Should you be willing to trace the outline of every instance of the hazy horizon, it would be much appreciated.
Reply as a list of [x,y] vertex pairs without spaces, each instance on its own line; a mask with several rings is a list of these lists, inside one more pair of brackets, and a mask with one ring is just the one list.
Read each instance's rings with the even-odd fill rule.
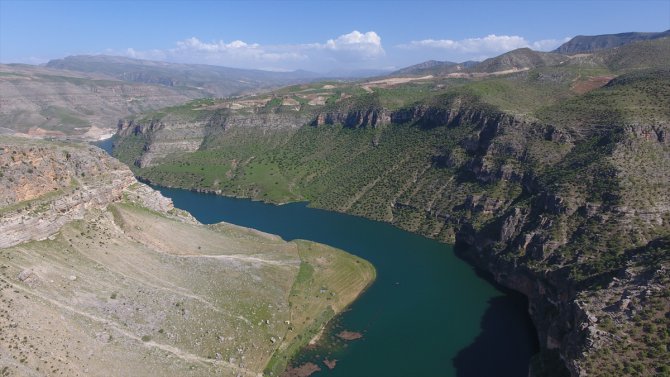
[[337,71],[394,70],[429,60],[461,62],[471,60],[483,60],[523,46],[549,52],[576,35],[591,35],[627,32],[658,32],[670,29],[670,1],[592,1],[586,2],[554,1],[532,2],[457,1],[331,2],[215,2],[203,1],[158,3],[149,1],[130,2],[126,1],[28,1],[0,0],[0,63],[42,64],[50,60],[75,55],[108,55],[178,63],[190,63],[275,71],[305,70],[320,73]]

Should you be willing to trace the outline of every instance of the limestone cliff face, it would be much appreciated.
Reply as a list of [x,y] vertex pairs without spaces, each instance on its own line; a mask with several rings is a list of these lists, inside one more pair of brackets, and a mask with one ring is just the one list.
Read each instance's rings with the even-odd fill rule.
[[331,111],[318,114],[311,123],[314,126],[318,126],[340,124],[350,128],[370,127],[374,128],[391,122],[392,121],[391,117],[387,111],[370,108],[372,109],[341,111]]
[[348,128],[379,127],[390,124],[419,125],[424,128],[443,127],[455,128],[464,125],[471,125],[475,130],[461,144],[466,153],[475,157],[458,163],[452,155],[435,155],[435,162],[452,168],[464,163],[480,182],[492,182],[503,180],[521,181],[523,174],[516,168],[510,165],[498,165],[494,163],[497,156],[513,157],[520,159],[524,158],[527,147],[523,142],[517,139],[520,133],[536,139],[565,143],[570,146],[570,134],[551,126],[524,120],[515,116],[486,108],[475,108],[463,105],[457,101],[450,107],[419,105],[392,111],[381,109],[356,110],[318,113],[311,123],[312,126],[319,126],[339,124]]
[[171,154],[180,153],[187,153],[196,151],[202,142],[206,134],[206,124],[199,122],[192,124],[184,122],[170,122],[166,129],[166,122],[153,120],[147,122],[119,121],[117,128],[117,135],[124,137],[131,135],[139,136],[147,139],[143,146],[143,155],[135,161],[135,165],[139,167],[151,166],[154,160],[162,158]]
[[[76,219],[82,219],[88,210],[95,209],[103,209],[109,204],[122,198],[123,193],[131,186],[144,186],[136,181],[131,171],[124,165],[97,148],[73,144],[47,144],[6,137],[0,140],[0,211],[1,215],[0,220],[0,249],[31,240],[42,240],[57,232],[65,224]],[[134,195],[149,207],[164,212],[172,208],[171,201],[150,190],[140,190]]]

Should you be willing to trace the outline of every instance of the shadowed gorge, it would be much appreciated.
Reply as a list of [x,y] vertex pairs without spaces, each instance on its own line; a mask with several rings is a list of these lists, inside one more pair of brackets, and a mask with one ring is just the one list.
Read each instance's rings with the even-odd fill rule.
[[[652,264],[645,256],[657,253],[669,235],[670,201],[668,186],[670,166],[670,77],[665,63],[670,57],[670,38],[657,38],[585,54],[567,55],[519,49],[457,72],[433,76],[392,77],[349,83],[326,82],[288,87],[266,95],[220,100],[199,101],[120,121],[113,152],[144,179],[158,184],[281,203],[308,199],[311,206],[349,213],[387,222],[422,235],[462,245],[459,255],[493,274],[497,281],[526,295],[530,300],[530,311],[538,331],[542,352],[533,367],[536,374],[563,364],[572,375],[611,373],[626,368],[650,375],[661,369],[663,333],[651,335],[643,329],[667,323],[663,313],[667,308],[667,254],[662,252]],[[646,349],[643,357],[630,350]]]

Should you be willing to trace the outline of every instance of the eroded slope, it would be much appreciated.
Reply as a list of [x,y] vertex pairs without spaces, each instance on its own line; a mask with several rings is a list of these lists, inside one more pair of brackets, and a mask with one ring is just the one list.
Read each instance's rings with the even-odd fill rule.
[[110,133],[118,118],[140,112],[172,105],[192,99],[207,96],[204,92],[195,88],[167,87],[158,85],[126,82],[107,76],[24,65],[0,65],[0,126],[18,133],[27,134],[37,137],[75,137],[90,140],[95,140]]
[[[169,200],[135,180],[127,168],[95,148],[73,144],[57,144],[1,138],[0,157],[7,157],[0,179],[4,200],[0,227],[4,248],[0,249],[0,298],[4,304],[0,312],[0,363],[3,375],[100,375],[259,375],[272,359],[271,371],[281,371],[287,359],[312,333],[350,302],[374,279],[374,269],[365,261],[329,247],[305,241],[286,242],[275,236],[227,224],[201,225],[187,214],[173,208]],[[64,183],[25,190],[42,179]],[[312,284],[329,289],[328,297],[309,290]],[[310,276],[298,278],[304,268],[313,272]],[[24,172],[30,180],[18,180]],[[3,222],[17,217],[21,221]],[[44,222],[54,225],[39,228]]]

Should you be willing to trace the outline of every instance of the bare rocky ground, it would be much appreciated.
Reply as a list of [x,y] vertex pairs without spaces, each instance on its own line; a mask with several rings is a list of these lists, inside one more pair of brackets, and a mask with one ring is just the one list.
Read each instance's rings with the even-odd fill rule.
[[[271,359],[280,371],[282,364],[321,321],[342,310],[374,279],[374,269],[367,262],[338,250],[307,241],[287,242],[273,235],[224,223],[204,227],[183,211],[174,209],[170,201],[134,179],[128,169],[96,148],[70,143],[50,143],[0,137],[0,231],[4,248],[0,248],[0,376],[129,376],[152,375],[196,376],[215,375],[245,376],[262,374]],[[321,294],[325,286],[329,295]]]

